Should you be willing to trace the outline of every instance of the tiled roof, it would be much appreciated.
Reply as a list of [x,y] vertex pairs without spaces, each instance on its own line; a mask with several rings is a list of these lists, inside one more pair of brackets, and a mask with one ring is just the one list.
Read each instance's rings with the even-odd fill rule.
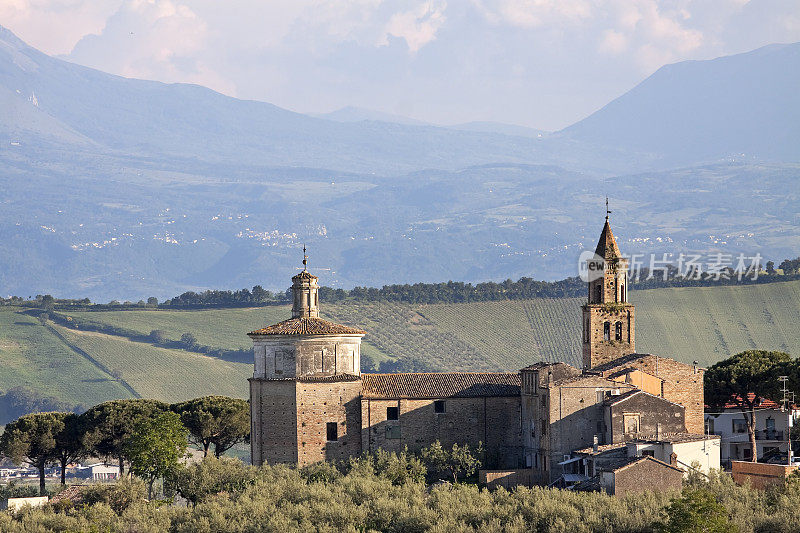
[[[780,404],[772,400],[761,397],[759,397],[755,403],[755,407],[761,409],[780,409]],[[738,403],[734,403],[735,400],[739,400],[741,396],[733,395],[731,401],[724,406],[725,409],[739,409]],[[750,402],[754,401],[756,397],[755,393],[750,392],[747,396],[747,400]]]
[[324,383],[347,382],[351,382],[361,380],[360,376],[349,374],[339,373],[341,374],[327,375],[321,375],[319,376],[313,375],[294,377],[295,376],[289,377],[253,378],[248,378],[248,380],[257,381],[268,381],[272,382],[277,381],[291,381],[313,383]]
[[525,371],[536,370],[547,367],[554,366],[562,365],[572,367],[568,364],[563,362],[553,362],[541,361],[543,362],[538,362],[521,369]]
[[83,491],[89,487],[85,484],[74,484],[76,485],[71,485],[60,492],[51,498],[49,503],[57,503],[63,501],[70,501],[74,503],[81,503],[83,496]]
[[362,374],[362,393],[365,398],[436,398],[459,397],[511,397],[520,395],[520,374],[513,373],[399,373],[397,374]]
[[[602,372],[615,371],[614,376],[618,373],[617,371],[627,364],[631,370],[641,370],[634,365],[640,362],[646,362],[649,360],[654,359],[667,362],[671,365],[680,365],[689,368],[693,368],[693,365],[684,363],[673,359],[652,354],[638,353],[631,353],[592,368],[593,371]],[[704,369],[698,366],[699,371]]]
[[645,391],[638,389],[634,389],[625,392],[619,395],[609,397],[604,400],[605,405],[613,405],[622,401],[626,400],[632,396],[639,394],[643,394],[659,400],[665,402],[681,407],[684,407],[679,404],[666,399],[663,397],[654,395]]
[[312,317],[299,317],[286,320],[274,325],[269,326],[247,333],[251,336],[264,335],[364,335],[366,332],[357,328],[336,324],[320,318]]

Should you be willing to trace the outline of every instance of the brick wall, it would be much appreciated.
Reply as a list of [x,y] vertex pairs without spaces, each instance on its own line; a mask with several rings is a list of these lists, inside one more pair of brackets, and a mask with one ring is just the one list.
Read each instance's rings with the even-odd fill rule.
[[[628,354],[635,352],[635,321],[634,306],[630,304],[613,304],[609,305],[601,304],[588,304],[583,306],[583,328],[582,337],[583,362],[585,368],[590,368],[607,363]],[[616,340],[616,330],[615,326],[617,322],[621,323],[622,331],[622,340]],[[604,340],[604,327],[605,322],[610,322],[609,341]]]
[[251,460],[254,465],[260,465],[266,463],[296,463],[298,459],[297,438],[297,411],[295,381],[271,381],[252,378],[250,382],[251,416]]
[[[298,463],[301,466],[324,460],[341,460],[361,454],[361,412],[360,403],[361,381],[317,383],[296,382],[297,406],[297,429]],[[327,438],[327,426],[329,422],[336,423],[338,440],[329,442]]]
[[742,485],[749,482],[753,488],[763,489],[773,484],[781,482],[791,473],[797,470],[797,466],[773,464],[757,463],[746,461],[732,461],[732,477],[737,484]]
[[[466,443],[476,447],[482,441],[486,451],[487,464],[496,467],[518,467],[522,461],[521,410],[520,397],[511,397],[445,398],[445,413],[435,413],[434,399],[361,399],[362,433],[362,448],[372,450],[380,448],[392,451],[401,451],[407,446],[409,450],[417,451],[439,440],[443,446],[450,447],[454,443]],[[387,420],[387,407],[399,407],[399,421]]]

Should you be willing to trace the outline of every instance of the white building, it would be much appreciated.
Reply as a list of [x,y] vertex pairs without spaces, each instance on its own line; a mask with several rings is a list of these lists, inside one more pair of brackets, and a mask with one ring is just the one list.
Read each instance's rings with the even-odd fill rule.
[[77,472],[78,476],[96,481],[102,481],[113,480],[119,478],[120,469],[118,465],[109,465],[102,463],[96,463],[79,467],[78,467]]
[[[757,460],[778,461],[781,455],[785,461],[791,426],[800,419],[800,410],[795,406],[783,412],[778,404],[770,400],[760,399],[755,410]],[[721,436],[721,462],[728,467],[731,460],[750,460],[752,456],[752,447],[748,432],[746,415],[733,404],[728,404],[720,413],[705,413],[706,433]],[[793,454],[797,454],[798,450],[793,450]]]

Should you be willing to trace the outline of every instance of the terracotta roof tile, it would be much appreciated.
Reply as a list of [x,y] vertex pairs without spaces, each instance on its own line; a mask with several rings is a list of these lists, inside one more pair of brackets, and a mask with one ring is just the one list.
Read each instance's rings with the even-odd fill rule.
[[365,331],[352,327],[336,324],[320,318],[312,317],[299,317],[286,320],[274,325],[269,326],[247,333],[251,336],[266,335],[366,335]]
[[504,397],[519,396],[521,384],[519,374],[510,373],[399,373],[397,374],[362,374],[363,397],[368,398],[436,398],[459,397]]
[[333,375],[314,376],[316,375],[293,377],[253,378],[248,378],[249,380],[258,381],[292,381],[312,383],[324,383],[349,382],[360,381],[360,376],[349,374],[335,374]]

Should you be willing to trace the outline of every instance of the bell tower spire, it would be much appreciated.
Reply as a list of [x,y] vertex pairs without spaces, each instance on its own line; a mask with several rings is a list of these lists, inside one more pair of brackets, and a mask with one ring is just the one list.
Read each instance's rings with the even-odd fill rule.
[[293,299],[292,318],[299,318],[306,317],[315,318],[319,317],[318,286],[318,278],[309,273],[307,269],[308,261],[305,244],[303,250],[303,270],[292,278],[293,283],[292,286]]
[[588,302],[582,306],[583,324],[583,359],[584,367],[589,369],[635,351],[635,339],[634,306],[628,302],[628,261],[621,253],[610,226],[609,217],[608,198],[606,198],[606,213],[605,222],[595,252],[595,261],[602,262],[603,266],[602,277],[588,281]]

